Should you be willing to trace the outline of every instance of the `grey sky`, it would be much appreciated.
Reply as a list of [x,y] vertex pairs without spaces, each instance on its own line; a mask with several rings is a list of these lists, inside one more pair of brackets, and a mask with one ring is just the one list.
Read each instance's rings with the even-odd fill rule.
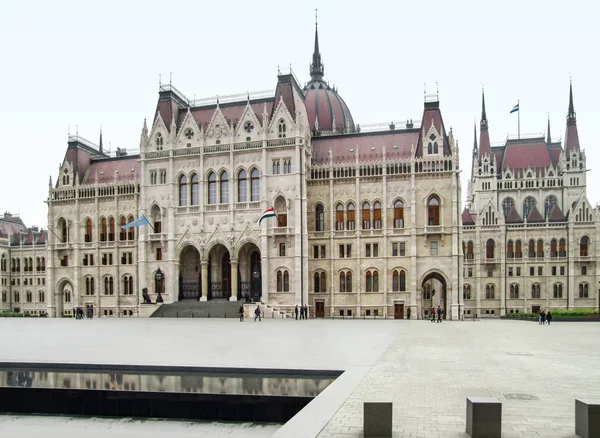
[[586,150],[588,162],[588,197],[594,205],[600,197],[594,189],[600,181],[600,171],[595,165],[600,156],[593,138],[594,121],[600,120],[597,47],[600,35],[596,21],[600,8],[592,2],[517,1],[491,2],[460,1],[396,2],[371,1],[353,5],[346,1],[330,1],[320,4],[261,1],[200,2],[196,1],[144,2],[114,1],[90,2],[62,1],[0,2],[0,57],[2,157],[0,209],[20,213],[27,224],[47,225],[46,204],[49,175],[55,182],[58,166],[65,154],[68,128],[97,143],[101,123],[106,147],[137,148],[144,116],[152,121],[156,105],[159,73],[166,83],[171,71],[174,85],[190,98],[275,88],[277,67],[290,65],[301,82],[307,81],[314,37],[314,7],[319,7],[319,33],[326,80],[336,85],[358,124],[422,117],[424,82],[431,93],[438,82],[442,113],[447,127],[452,126],[460,147],[464,201],[470,169],[474,117],[479,124],[482,83],[485,87],[491,143],[503,142],[507,134],[517,134],[517,116],[508,112],[521,99],[521,134],[545,133],[549,112],[553,138],[564,137],[569,78],[572,74],[581,148]]

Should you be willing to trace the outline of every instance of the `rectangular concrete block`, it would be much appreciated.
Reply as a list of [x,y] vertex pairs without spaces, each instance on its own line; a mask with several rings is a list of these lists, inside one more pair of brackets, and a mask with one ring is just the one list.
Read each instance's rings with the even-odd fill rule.
[[466,411],[466,430],[467,434],[474,438],[501,438],[502,404],[498,400],[487,397],[468,397]]
[[389,401],[364,401],[364,419],[363,423],[364,427],[364,438],[392,438],[392,432],[393,403]]
[[575,431],[577,435],[583,438],[589,438],[600,437],[600,400],[583,400],[575,399]]

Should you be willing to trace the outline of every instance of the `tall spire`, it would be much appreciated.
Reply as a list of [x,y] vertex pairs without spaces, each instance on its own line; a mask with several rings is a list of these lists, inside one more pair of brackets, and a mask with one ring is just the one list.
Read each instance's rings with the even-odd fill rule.
[[567,117],[567,124],[564,145],[565,143],[565,150],[569,160],[569,155],[574,152],[580,153],[580,149],[577,126],[576,121],[576,114],[574,108],[573,100],[572,83],[570,83],[569,100],[569,105]]
[[576,114],[574,109],[573,98],[572,86],[572,82],[570,82],[569,101],[569,105],[567,118],[567,122],[573,124],[577,123],[576,122]]
[[482,108],[481,125],[481,129],[487,129],[488,127],[488,123],[485,106],[485,96],[483,88],[482,90]]
[[323,64],[321,60],[321,55],[319,49],[318,35],[318,31],[317,10],[315,10],[315,35],[314,50],[312,60],[310,67],[310,74],[312,80],[322,80],[324,73],[324,68]]
[[482,113],[480,125],[480,131],[479,154],[480,158],[485,155],[491,155],[491,148],[488,129],[488,123],[487,116],[485,108],[485,98],[484,91],[482,88]]
[[102,126],[100,126],[99,146],[99,152],[102,153],[103,153],[103,141],[102,130]]
[[547,136],[547,144],[550,144],[552,141],[550,126],[550,119],[548,114],[548,119]]
[[474,121],[474,140],[473,151],[473,155],[476,156],[478,152],[477,134],[476,125],[476,121]]

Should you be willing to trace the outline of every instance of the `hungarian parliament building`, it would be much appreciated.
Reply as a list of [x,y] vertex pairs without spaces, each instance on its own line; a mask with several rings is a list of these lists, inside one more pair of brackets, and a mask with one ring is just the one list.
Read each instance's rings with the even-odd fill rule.
[[[288,313],[297,305],[308,305],[310,317],[427,318],[439,307],[447,319],[475,316],[499,316],[544,310],[598,307],[598,210],[586,199],[586,156],[579,143],[573,95],[570,88],[564,142],[551,138],[549,125],[545,136],[509,137],[501,146],[492,146],[484,96],[479,133],[475,130],[470,177],[465,198],[461,188],[458,145],[444,121],[437,95],[425,95],[421,120],[359,126],[336,88],[326,82],[316,29],[309,81],[302,85],[292,71],[278,71],[275,91],[190,100],[170,83],[160,85],[154,118],[141,129],[139,149],[117,149],[116,153],[78,136],[70,136],[60,170],[49,182],[47,230],[26,226],[21,219],[6,212],[0,220],[0,310],[55,317],[72,316],[76,307],[91,309],[95,317],[149,316],[162,303],[220,300],[263,303],[266,307]],[[272,207],[276,215],[258,222],[257,218]]]

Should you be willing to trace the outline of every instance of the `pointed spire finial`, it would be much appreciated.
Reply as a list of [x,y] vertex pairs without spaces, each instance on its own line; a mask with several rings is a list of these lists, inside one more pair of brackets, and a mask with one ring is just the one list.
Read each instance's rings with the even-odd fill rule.
[[99,145],[99,149],[100,153],[103,153],[103,142],[102,129],[102,125],[100,125],[100,130]]
[[569,104],[568,113],[567,117],[567,121],[572,123],[576,122],[576,114],[574,109],[573,96],[572,85],[572,81],[570,78]]
[[485,95],[483,87],[482,88],[482,110],[481,121],[480,125],[481,129],[487,129],[488,127],[488,123],[486,111],[485,106]]
[[549,145],[552,141],[550,126],[550,122],[549,113],[548,114],[548,119],[547,136],[547,142]]
[[474,140],[473,153],[476,154],[478,150],[477,136],[476,123],[476,119],[474,119]]
[[322,80],[324,73],[324,66],[321,60],[321,55],[319,50],[318,33],[317,11],[315,8],[315,38],[313,55],[312,62],[310,65],[310,74],[312,80]]

